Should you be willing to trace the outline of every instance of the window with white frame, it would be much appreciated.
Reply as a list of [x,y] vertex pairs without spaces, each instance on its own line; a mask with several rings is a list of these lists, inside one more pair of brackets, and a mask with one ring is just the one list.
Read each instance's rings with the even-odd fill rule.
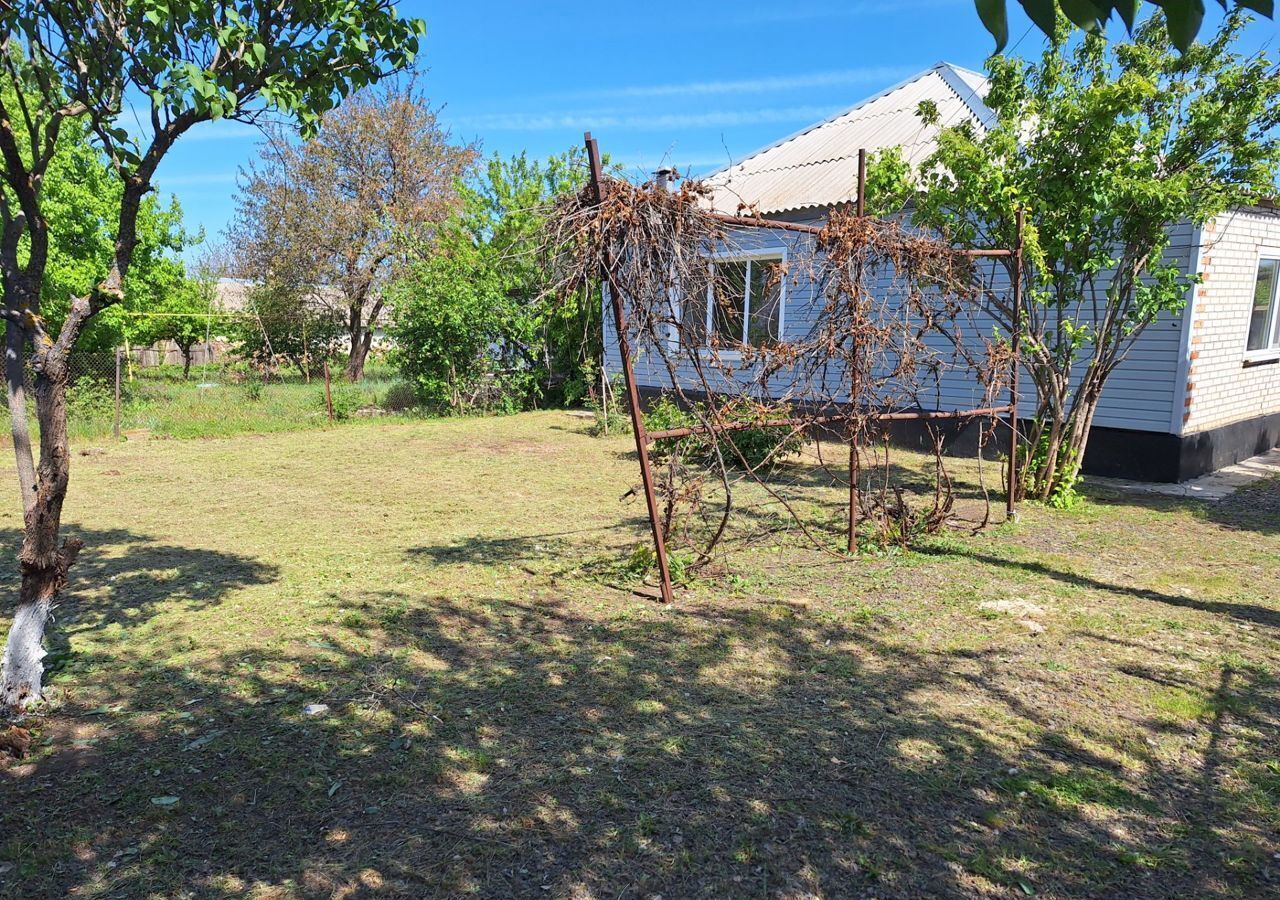
[[680,341],[687,347],[703,347],[713,342],[722,347],[752,346],[759,347],[778,341],[781,333],[783,300],[782,254],[710,260],[708,264],[706,284],[692,284],[684,297]]
[[1273,256],[1262,256],[1259,260],[1245,352],[1256,353],[1280,349],[1280,312],[1277,308],[1277,288],[1280,281],[1280,253]]

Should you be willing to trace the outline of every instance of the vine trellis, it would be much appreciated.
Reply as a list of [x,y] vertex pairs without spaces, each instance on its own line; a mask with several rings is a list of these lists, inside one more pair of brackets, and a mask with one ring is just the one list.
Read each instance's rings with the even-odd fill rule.
[[[977,422],[979,456],[1003,428],[1006,436],[1006,516],[1014,516],[1018,459],[1017,396],[1019,321],[1007,337],[984,333],[978,321],[979,295],[997,289],[979,262],[986,257],[1013,257],[1012,308],[1021,308],[1022,214],[1018,216],[1015,247],[965,251],[894,220],[873,218],[865,213],[866,156],[859,153],[857,203],[833,208],[822,226],[764,218],[744,205],[733,215],[713,210],[708,185],[698,182],[636,184],[604,176],[597,142],[586,134],[590,179],[584,190],[560,199],[550,217],[546,246],[558,289],[566,293],[599,278],[611,310],[663,599],[673,600],[667,544],[679,504],[697,505],[707,470],[720,480],[726,499],[697,558],[705,562],[724,534],[733,509],[733,483],[747,477],[782,505],[816,545],[824,546],[766,477],[773,458],[749,460],[734,435],[766,428],[784,431],[776,445],[818,432],[838,435],[848,447],[848,471],[835,478],[848,486],[847,553],[856,554],[859,522],[868,519],[937,530],[952,514],[952,482],[944,464],[942,422]],[[932,441],[935,463],[932,507],[913,511],[886,475],[877,492],[861,489],[867,460],[888,472],[888,432],[894,422],[919,422]],[[763,333],[736,341],[711,325],[751,316],[745,301],[739,314],[733,298],[756,291],[780,307],[787,286],[810,292],[802,328],[777,329],[778,312],[759,318]],[[636,349],[659,362],[677,402],[695,424],[648,432],[635,373]],[[767,232],[789,239],[785,259],[770,261],[751,277],[714,261],[752,255],[749,236]],[[963,371],[977,404],[949,410],[942,402],[943,379]],[[696,441],[705,466],[686,467],[681,450],[688,439]],[[990,520],[990,496],[982,483],[986,509],[980,528]],[[653,459],[655,443],[663,448],[661,467]]]

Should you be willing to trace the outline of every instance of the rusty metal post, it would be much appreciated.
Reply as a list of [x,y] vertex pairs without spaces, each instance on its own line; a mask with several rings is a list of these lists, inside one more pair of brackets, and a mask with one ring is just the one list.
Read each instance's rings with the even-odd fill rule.
[[[860,424],[855,416],[850,416],[849,478],[850,483],[847,546],[848,554],[853,555],[858,553],[857,538],[857,530],[859,515],[859,486],[860,470],[858,448],[858,429]],[[859,218],[864,217],[866,213],[866,149],[860,149],[858,155],[856,213]],[[854,360],[855,370],[851,375],[851,384],[850,413],[854,412],[853,407],[857,400],[858,374],[856,370],[857,362],[857,348],[855,347]]]
[[122,397],[122,352],[118,346],[115,350],[114,395],[114,411],[113,434],[115,440],[119,441],[121,437]]
[[1018,463],[1017,459],[1019,440],[1018,409],[1020,354],[1020,334],[1022,326],[1023,239],[1025,211],[1021,206],[1016,213],[1015,243],[1012,270],[1013,283],[1011,292],[1013,307],[1012,315],[1009,429],[1009,452],[1006,514],[1008,519],[1016,518],[1016,501],[1018,486]]
[[[673,603],[673,592],[649,455],[649,439],[646,433],[635,380],[621,292],[613,279],[610,262],[607,257],[602,264],[602,283],[609,291],[636,447],[640,462],[642,481],[661,582],[660,587],[662,602]],[[583,137],[590,167],[591,184],[595,202],[603,201],[603,177],[598,144],[588,131]]]
[[857,203],[856,210],[858,217],[866,216],[865,204],[866,200],[866,166],[867,158],[865,149],[860,149],[858,153],[857,192]]
[[326,358],[323,368],[325,387],[325,393],[328,421],[332,424],[334,421],[334,414],[329,366]]

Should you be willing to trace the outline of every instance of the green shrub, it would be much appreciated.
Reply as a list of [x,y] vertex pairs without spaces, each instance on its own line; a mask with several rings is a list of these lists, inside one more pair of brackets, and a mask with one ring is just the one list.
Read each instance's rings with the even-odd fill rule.
[[[334,421],[345,421],[351,419],[359,409],[365,405],[365,395],[356,385],[340,384],[332,384],[331,389],[333,416]],[[319,408],[327,413],[327,398],[322,387],[317,396]]]
[[585,390],[584,404],[588,410],[594,414],[594,420],[588,432],[595,436],[618,433],[629,433],[631,429],[631,422],[625,399],[625,387],[621,374],[616,374],[609,381],[607,387],[607,397],[601,392],[604,388],[600,382],[598,365],[593,361],[589,361],[580,366],[580,378]]
[[380,405],[383,409],[394,412],[406,411],[417,407],[419,401],[412,384],[404,381],[397,381],[387,390]]
[[82,377],[73,382],[67,389],[67,414],[69,420],[108,419],[114,417],[114,386],[105,380],[88,377]]
[[[1078,454],[1064,449],[1059,452],[1059,465],[1063,468],[1055,475],[1055,482],[1045,500],[1046,504],[1055,509],[1070,510],[1079,506],[1085,498],[1076,490],[1083,480]],[[1046,429],[1035,447],[1026,447],[1022,452],[1021,473],[1041,472],[1048,457],[1049,435]],[[1039,495],[1043,486],[1028,473],[1024,487],[1029,496]]]
[[[784,426],[767,426],[725,431],[720,434],[721,452],[727,465],[745,465],[753,470],[763,465],[771,466],[800,452],[807,441],[806,436]],[[663,395],[645,415],[645,430],[653,432],[698,426],[705,417],[705,406],[694,403],[690,409],[681,408],[670,395]],[[715,460],[715,441],[704,433],[685,437],[660,439],[651,445],[651,452],[656,461],[663,462],[676,455],[691,463],[710,464]],[[774,418],[788,418],[790,409],[783,404],[761,406],[749,401],[728,403],[720,409],[722,423],[753,422]]]

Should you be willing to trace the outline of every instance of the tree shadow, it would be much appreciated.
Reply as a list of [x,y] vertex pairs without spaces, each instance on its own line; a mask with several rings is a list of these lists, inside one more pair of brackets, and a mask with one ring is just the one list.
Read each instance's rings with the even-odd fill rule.
[[[275,890],[304,896],[475,895],[488,897],[685,896],[969,896],[999,888],[1075,896],[1187,897],[1261,888],[1256,867],[1225,874],[1202,866],[1144,869],[1128,857],[1162,838],[1163,819],[1140,813],[1175,814],[1185,801],[1184,785],[1165,777],[1158,759],[1139,786],[1122,786],[1113,763],[1058,727],[1034,701],[1038,686],[1007,672],[998,649],[931,652],[904,646],[872,623],[816,619],[790,603],[696,605],[606,617],[551,597],[543,602],[383,593],[366,623],[333,625],[326,638],[179,666],[121,651],[113,665],[132,669],[113,713],[68,706],[67,719],[98,723],[100,762],[89,770],[59,770],[57,747],[3,780],[0,859],[14,864],[19,894],[52,896],[91,889],[127,898],[190,892],[205,896]],[[1125,819],[1123,832],[1084,812],[1067,789],[1083,792]],[[993,739],[992,720],[1015,722],[1027,741],[1002,744]],[[1206,853],[1252,854],[1221,837]],[[1206,805],[1210,825],[1223,826],[1229,811]],[[939,707],[939,691],[957,695],[960,703]]]
[[1166,593],[1146,588],[1117,585],[1087,576],[1059,570],[1042,562],[1009,559],[981,552],[968,547],[948,546],[944,548],[933,546],[924,546],[916,549],[922,554],[941,557],[960,556],[992,567],[1016,570],[1022,573],[1044,577],[1072,586],[1115,594],[1146,601],[1219,615],[1223,615],[1243,621],[1272,628],[1280,628],[1280,612],[1265,605],[1200,599],[1183,595]]
[[580,556],[582,552],[611,535],[623,540],[648,528],[648,518],[632,516],[615,524],[597,527],[494,538],[478,535],[441,544],[426,544],[408,548],[404,551],[410,559],[421,560],[433,565],[462,564],[490,565],[501,564],[526,564],[541,560],[562,560],[569,557]]
[[[73,566],[58,605],[53,636],[58,639],[84,631],[98,631],[112,625],[136,625],[152,617],[163,606],[166,611],[176,608],[198,609],[218,604],[224,597],[242,587],[272,583],[280,574],[277,566],[237,554],[168,544],[147,535],[122,528],[90,529],[71,524],[63,529],[66,536],[83,539],[85,546]],[[0,588],[16,594],[19,577],[14,566],[0,568]],[[21,533],[12,528],[0,530],[0,545],[11,547],[15,555],[21,543]]]
[[1258,532],[1269,535],[1280,535],[1280,477],[1272,476],[1241,487],[1227,497],[1214,503],[1204,504],[1195,509],[1197,516],[1218,525],[1237,530]]
[[1097,483],[1086,483],[1083,488],[1090,500],[1100,504],[1127,506],[1157,513],[1180,511],[1188,513],[1201,522],[1237,531],[1257,532],[1266,535],[1280,534],[1280,478],[1272,476],[1241,487],[1220,500],[1210,501],[1191,496],[1185,497],[1125,490]]

